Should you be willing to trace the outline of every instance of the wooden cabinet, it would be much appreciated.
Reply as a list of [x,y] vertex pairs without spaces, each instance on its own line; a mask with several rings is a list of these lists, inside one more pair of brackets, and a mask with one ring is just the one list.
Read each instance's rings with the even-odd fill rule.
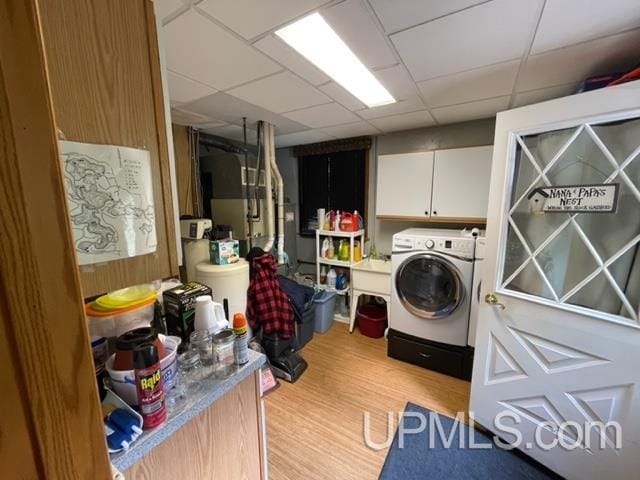
[[46,56],[55,122],[59,133],[68,140],[89,143],[118,145],[144,149],[150,151],[155,213],[155,222],[158,244],[155,253],[81,267],[80,273],[83,296],[88,297],[121,288],[179,274],[164,109],[164,105],[153,2],[149,0],[66,0],[62,2],[54,0],[42,0],[38,2],[41,15],[42,37]]
[[492,155],[493,147],[489,146],[462,148],[435,151],[432,202],[432,217],[445,218],[486,218],[489,194]]
[[383,220],[402,220],[447,223],[486,223],[491,168],[492,146],[482,146],[402,154],[382,155],[378,157],[376,217]]
[[376,212],[377,216],[391,216],[414,217],[421,219],[428,219],[431,209],[433,165],[434,161],[434,151],[387,155],[378,156]]

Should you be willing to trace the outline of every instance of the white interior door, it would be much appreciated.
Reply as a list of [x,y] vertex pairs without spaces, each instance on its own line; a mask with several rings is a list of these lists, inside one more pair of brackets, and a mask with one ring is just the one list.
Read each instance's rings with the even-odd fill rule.
[[[500,113],[497,117],[487,232],[487,247],[482,295],[494,294],[480,304],[470,408],[478,422],[511,442],[517,438],[502,428],[505,424],[523,436],[518,448],[566,478],[637,478],[640,471],[640,327],[640,81]],[[563,195],[568,190],[547,187],[618,184],[616,212],[606,213],[551,212],[548,194]],[[604,433],[595,422],[619,422],[620,430],[610,426]],[[582,201],[605,204],[612,200],[590,200]],[[496,415],[507,413],[496,425]],[[615,448],[619,432],[621,449]]]

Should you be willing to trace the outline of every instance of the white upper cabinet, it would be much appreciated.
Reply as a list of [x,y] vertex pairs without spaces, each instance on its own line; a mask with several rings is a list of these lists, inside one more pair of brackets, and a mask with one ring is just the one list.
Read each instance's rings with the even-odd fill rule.
[[432,184],[434,157],[434,151],[425,152],[385,155],[378,156],[376,213],[379,216],[396,216],[428,218],[431,212]]
[[487,211],[493,146],[480,146],[413,153],[386,155],[380,155],[378,159],[376,215],[382,217],[395,217],[434,221],[458,220],[467,222],[471,220],[484,221],[487,216]]
[[460,148],[435,151],[433,182],[432,209],[431,216],[437,218],[486,218],[487,214],[493,146],[484,146],[480,147]]

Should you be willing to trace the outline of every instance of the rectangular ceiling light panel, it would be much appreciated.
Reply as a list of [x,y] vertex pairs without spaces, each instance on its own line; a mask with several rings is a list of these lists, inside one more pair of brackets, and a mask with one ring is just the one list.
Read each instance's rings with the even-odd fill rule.
[[314,13],[275,32],[288,44],[369,107],[378,106],[396,102],[395,100],[385,88],[362,63],[329,25],[319,13]]

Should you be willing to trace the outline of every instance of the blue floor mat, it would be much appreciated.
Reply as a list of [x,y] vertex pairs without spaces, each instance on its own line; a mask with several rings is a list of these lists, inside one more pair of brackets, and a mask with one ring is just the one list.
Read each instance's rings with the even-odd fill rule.
[[[434,424],[433,442],[430,449],[429,414],[438,416],[441,424],[445,442],[455,424],[453,419],[437,414],[414,404],[408,403],[404,411],[424,414],[427,419],[427,426],[421,433],[404,435],[404,447],[399,449],[399,435],[397,430],[379,478],[383,480],[412,480],[435,479],[463,480],[474,479],[483,480],[487,479],[496,480],[540,480],[561,478],[530,459],[520,452],[505,450],[496,446],[491,437],[477,430],[473,430],[475,444],[491,444],[492,448],[476,449],[469,448],[470,428],[464,424],[455,429],[449,448],[445,448]],[[420,419],[413,416],[403,417],[402,421],[405,429],[414,429],[420,426]],[[460,432],[463,432],[464,448],[460,448]]]

